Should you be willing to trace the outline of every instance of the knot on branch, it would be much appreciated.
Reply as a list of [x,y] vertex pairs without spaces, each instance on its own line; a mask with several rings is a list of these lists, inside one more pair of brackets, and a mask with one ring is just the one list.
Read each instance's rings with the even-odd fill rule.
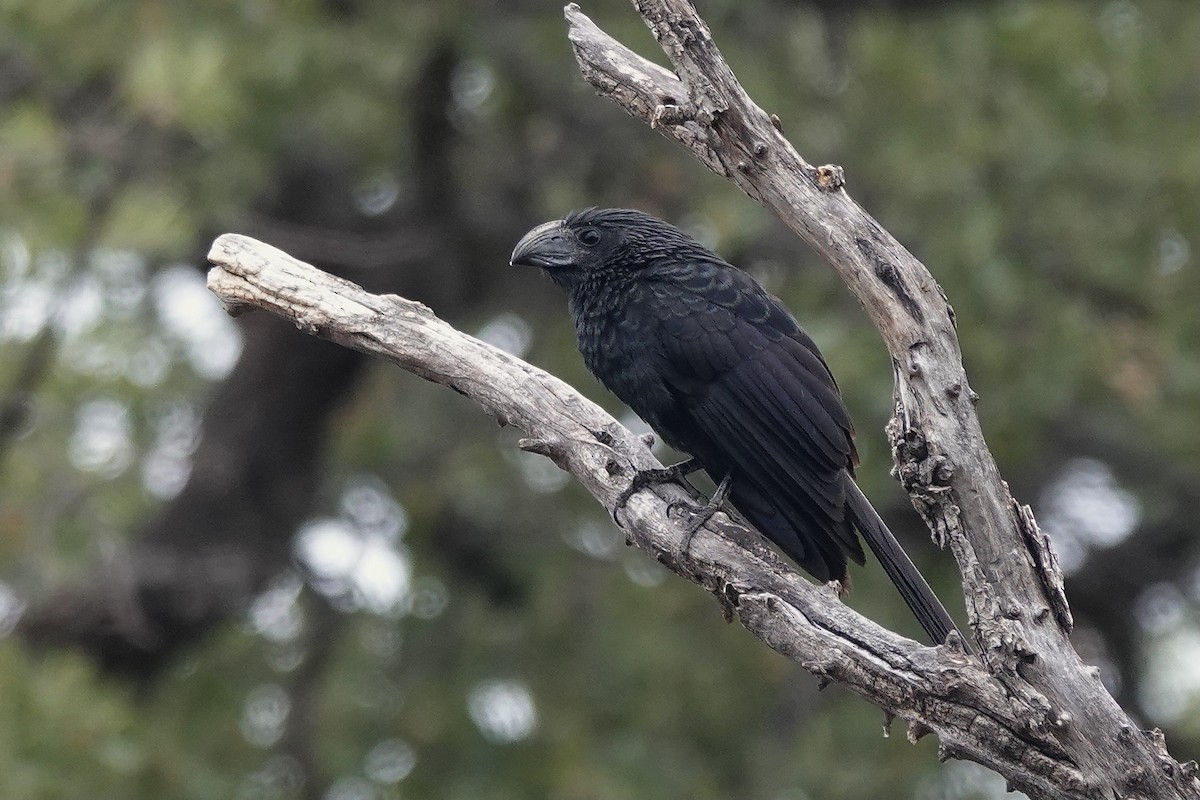
[[674,104],[673,98],[665,98],[663,103],[655,107],[649,124],[652,129],[657,129],[680,125],[695,119],[696,117],[692,110],[684,106]]
[[944,549],[952,536],[961,535],[959,518],[960,510],[951,498],[951,483],[954,473],[954,467],[947,457],[930,445],[924,433],[917,427],[903,424],[900,416],[893,416],[887,427],[895,465],[893,473],[913,501],[914,505],[930,526],[935,543]]
[[814,182],[817,188],[824,192],[831,192],[845,187],[845,172],[842,166],[832,164],[828,164],[814,168]]

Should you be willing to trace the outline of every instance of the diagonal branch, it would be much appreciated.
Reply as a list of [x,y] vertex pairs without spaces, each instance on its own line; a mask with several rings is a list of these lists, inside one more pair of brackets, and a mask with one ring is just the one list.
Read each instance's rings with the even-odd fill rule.
[[573,2],[565,8],[570,40],[583,75],[597,90],[634,116],[687,147],[700,161],[768,208],[829,262],[863,304],[891,353],[895,378],[895,412],[888,428],[899,478],[940,546],[949,545],[961,571],[970,620],[987,668],[1010,700],[1026,710],[1030,735],[1053,737],[1075,771],[1050,776],[1056,790],[1048,791],[1025,775],[998,770],[1014,785],[1040,797],[1199,796],[1194,763],[1182,769],[1167,753],[1161,736],[1132,736],[1133,724],[1071,647],[1068,637],[1072,625],[1056,557],[1028,507],[1015,502],[1001,477],[981,432],[973,391],[963,368],[953,312],[931,273],[848,195],[841,166],[812,167],[783,136],[781,123],[752,102],[719,52],[705,23],[688,0],[633,0],[674,68],[673,74],[635,54],[593,24]]

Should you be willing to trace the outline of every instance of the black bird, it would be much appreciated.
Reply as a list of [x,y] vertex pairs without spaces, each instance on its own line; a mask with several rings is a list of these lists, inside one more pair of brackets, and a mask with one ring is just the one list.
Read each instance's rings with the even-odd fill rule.
[[852,425],[834,379],[818,349],[787,309],[748,274],[734,267],[677,228],[644,213],[625,209],[586,209],[534,228],[516,245],[509,263],[540,267],[568,293],[581,355],[594,376],[650,425],[671,446],[691,456],[715,480],[728,487],[730,502],[743,516],[816,579],[848,583],[847,558],[863,565],[866,559],[855,529],[862,535],[934,644],[941,644],[956,625],[851,477],[857,462]]

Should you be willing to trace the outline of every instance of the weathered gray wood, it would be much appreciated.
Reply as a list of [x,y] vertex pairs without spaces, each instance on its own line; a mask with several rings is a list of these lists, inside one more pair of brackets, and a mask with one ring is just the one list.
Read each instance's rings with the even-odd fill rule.
[[[722,514],[715,515],[683,550],[685,526],[667,512],[671,501],[687,498],[682,489],[670,486],[634,495],[620,516],[630,541],[679,574],[713,592],[724,610],[767,644],[825,680],[837,681],[907,722],[911,739],[933,732],[939,736],[944,757],[968,757],[1004,773],[1026,775],[1022,784],[1050,792],[1065,782],[1081,783],[1083,779],[1062,756],[1062,749],[1050,731],[1030,728],[1027,707],[1007,696],[1002,685],[987,675],[979,661],[952,644],[931,649],[884,629],[845,606],[831,587],[814,586],[786,565],[759,537]],[[208,285],[232,313],[260,307],[291,320],[303,331],[388,359],[414,373],[465,395],[503,424],[512,424],[528,436],[521,446],[550,457],[610,510],[635,469],[661,466],[640,439],[562,381],[506,353],[455,330],[422,305],[393,295],[375,295],[247,237],[225,234],[213,244]]]
[[1142,736],[1102,686],[1096,670],[1083,664],[1067,639],[1072,624],[1055,555],[1029,509],[1012,498],[984,441],[975,408],[976,396],[963,369],[953,312],[929,271],[846,194],[844,170],[837,166],[813,167],[801,158],[782,134],[782,126],[748,97],[716,47],[708,29],[688,0],[633,0],[676,71],[669,72],[632,52],[602,31],[572,3],[565,8],[570,40],[585,79],[632,115],[687,147],[701,162],[771,210],[832,265],[861,302],[890,350],[895,376],[896,410],[888,428],[899,477],[939,545],[949,547],[960,566],[970,621],[988,670],[1032,738],[1051,737],[1060,747],[1049,763],[1033,757],[1042,747],[1034,745],[1013,769],[955,748],[957,739],[942,735],[951,752],[994,767],[1014,785],[1037,797],[1200,797],[1194,762],[1182,767],[1168,755],[1160,736]]

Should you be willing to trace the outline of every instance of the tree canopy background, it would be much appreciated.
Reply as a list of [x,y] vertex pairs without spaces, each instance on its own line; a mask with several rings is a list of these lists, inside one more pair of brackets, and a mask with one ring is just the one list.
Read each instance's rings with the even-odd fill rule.
[[[862,483],[952,607],[960,608],[951,558],[937,554],[888,471],[889,361],[864,316],[831,271],[749,200],[592,93],[577,74],[556,2],[292,2],[7,1],[0,5],[0,780],[5,798],[726,798],[993,797],[1004,785],[970,764],[937,764],[933,744],[881,736],[881,712],[816,680],[730,625],[708,598],[630,549],[599,506],[459,397],[259,316],[230,321],[203,288],[203,254],[215,232],[247,232],[363,285],[421,300],[441,316],[550,370],[620,413],[578,360],[562,298],[547,280],[506,265],[512,243],[532,225],[585,205],[633,205],[677,222],[757,276],[790,305],[825,352],[857,421]],[[932,269],[951,300],[990,444],[1017,497],[1032,503],[1067,567],[1078,646],[1146,727],[1161,725],[1180,760],[1200,757],[1200,317],[1196,247],[1200,231],[1200,6],[1170,2],[785,3],[780,0],[713,0],[700,7],[740,79],[810,161],[845,165],[851,193]],[[917,626],[871,566],[856,574],[852,605],[913,636]],[[621,39],[655,45],[625,2],[598,0],[583,9]]]

